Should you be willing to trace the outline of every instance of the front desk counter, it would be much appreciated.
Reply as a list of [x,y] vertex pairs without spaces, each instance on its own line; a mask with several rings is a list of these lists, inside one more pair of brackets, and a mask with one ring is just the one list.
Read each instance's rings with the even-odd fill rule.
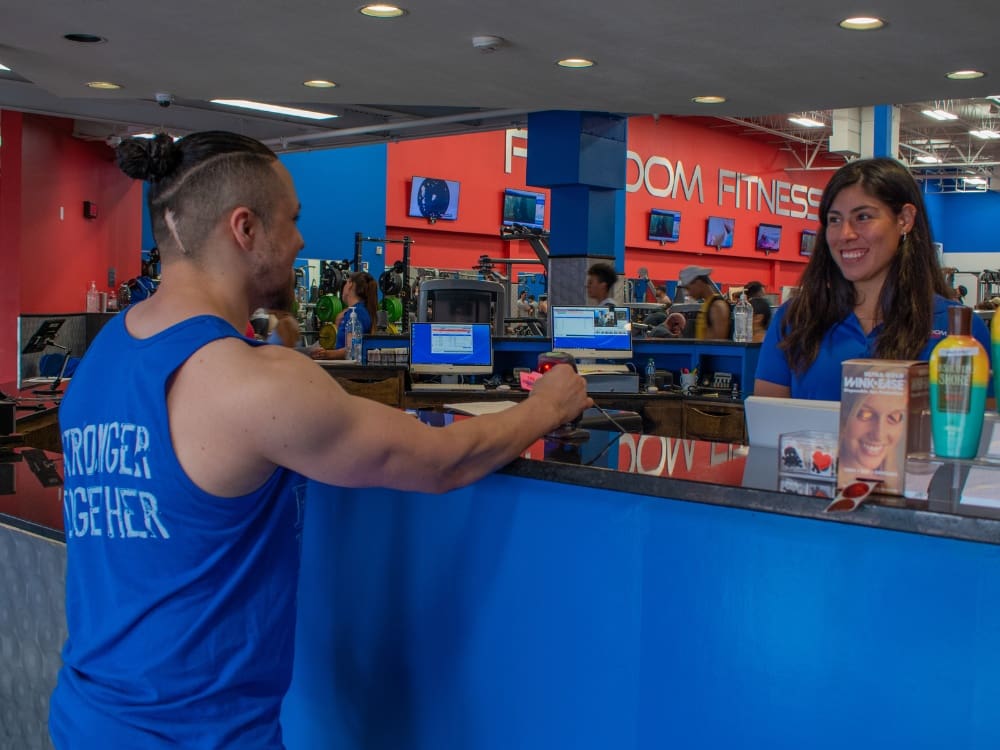
[[[757,458],[739,446],[595,430],[583,447],[538,440],[515,463],[469,487],[443,495],[310,485],[304,521],[295,669],[282,717],[287,748],[652,748],[1000,748],[1000,647],[1000,511],[960,503],[950,481],[930,482],[931,500],[876,498],[852,513],[825,514],[823,499],[775,492],[773,486],[742,486]],[[29,685],[10,696],[0,687],[0,726],[44,733],[45,700],[52,687],[62,637],[62,513],[58,488],[44,487],[25,462],[17,462],[15,494],[0,497],[0,546],[5,618],[0,644],[0,685]],[[427,411],[419,417],[437,425],[464,417]]]

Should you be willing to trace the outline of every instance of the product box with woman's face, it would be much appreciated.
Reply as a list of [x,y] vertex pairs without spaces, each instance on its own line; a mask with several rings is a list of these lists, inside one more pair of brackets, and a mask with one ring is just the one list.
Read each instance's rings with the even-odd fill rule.
[[928,363],[924,362],[868,359],[854,359],[843,362],[840,418],[838,487],[843,487],[859,479],[881,481],[877,492],[902,495],[905,484],[905,463],[908,454],[929,452],[930,446]]

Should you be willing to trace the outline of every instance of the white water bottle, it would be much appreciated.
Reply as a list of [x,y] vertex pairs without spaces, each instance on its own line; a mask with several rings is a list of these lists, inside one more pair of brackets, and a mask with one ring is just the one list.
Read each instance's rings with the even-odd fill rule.
[[92,280],[86,293],[86,312],[91,313],[99,312],[99,293],[96,286],[96,282]]
[[362,339],[363,335],[360,322],[356,313],[356,310],[352,308],[349,316],[347,327],[347,331],[350,336],[350,348],[347,357],[360,365],[362,356]]
[[740,298],[733,310],[733,341],[738,342],[747,342],[752,340],[752,307],[746,297],[745,293],[741,293]]

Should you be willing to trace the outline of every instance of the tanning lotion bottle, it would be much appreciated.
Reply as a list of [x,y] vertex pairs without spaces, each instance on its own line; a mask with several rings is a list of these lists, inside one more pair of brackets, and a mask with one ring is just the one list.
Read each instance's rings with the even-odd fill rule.
[[[989,380],[989,359],[981,344],[971,335],[971,308],[958,305],[948,309],[949,335],[937,344],[931,355],[929,367],[931,417],[934,453],[940,457],[971,459],[976,457],[982,427]],[[991,346],[997,347],[995,333]]]

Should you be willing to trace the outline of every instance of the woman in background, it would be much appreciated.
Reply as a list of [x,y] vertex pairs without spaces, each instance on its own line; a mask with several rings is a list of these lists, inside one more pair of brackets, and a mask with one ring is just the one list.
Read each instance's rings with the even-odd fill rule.
[[350,274],[341,291],[341,296],[346,306],[337,319],[337,339],[335,348],[330,350],[319,348],[310,352],[310,356],[314,359],[332,360],[345,359],[351,343],[351,336],[346,330],[351,310],[354,310],[361,324],[362,331],[367,335],[372,332],[373,321],[376,317],[377,309],[377,285],[374,278],[367,272],[362,271]]
[[761,343],[764,339],[772,317],[772,312],[770,302],[764,297],[758,296],[748,299],[752,307],[753,342]]
[[[820,226],[814,250],[800,280],[800,293],[777,311],[762,344],[755,382],[755,395],[832,400],[840,400],[841,362],[853,358],[867,358],[928,360],[934,345],[947,334],[947,308],[952,305],[936,253],[931,243],[931,232],[919,187],[904,166],[892,158],[877,158],[851,162],[834,173],[822,196],[819,211]],[[973,334],[990,352],[988,328],[977,318],[973,320]]]

